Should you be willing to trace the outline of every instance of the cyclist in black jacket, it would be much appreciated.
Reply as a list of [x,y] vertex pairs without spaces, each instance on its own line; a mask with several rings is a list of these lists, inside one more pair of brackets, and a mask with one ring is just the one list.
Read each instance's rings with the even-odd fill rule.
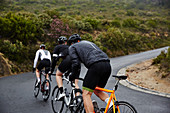
[[77,34],[74,34],[68,38],[70,39],[68,40],[71,45],[69,48],[69,54],[71,58],[72,64],[72,75],[70,75],[70,80],[73,80],[79,77],[81,67],[81,63],[83,63],[88,70],[85,76],[83,83],[83,97],[86,113],[93,113],[94,110],[91,98],[92,93],[94,92],[101,100],[106,102],[107,103],[109,99],[109,95],[101,91],[94,90],[96,86],[104,88],[110,76],[111,72],[111,68],[110,61],[107,55],[93,43],[88,41],[81,41],[81,37]]
[[[67,71],[71,70],[71,61],[70,57],[68,53],[68,50],[69,46],[67,44],[67,38],[64,36],[60,36],[58,39],[59,46],[58,44],[54,49],[53,54],[53,58],[52,63],[51,70],[50,74],[53,73],[55,67],[58,60],[61,58],[63,59],[61,63],[60,63],[56,72],[56,79],[60,92],[60,94],[58,98],[59,99],[63,98],[65,95],[65,93],[63,91],[63,86],[62,77],[63,73],[65,73]],[[75,87],[78,88],[79,88],[78,85],[77,81],[78,82],[77,80],[75,83]]]

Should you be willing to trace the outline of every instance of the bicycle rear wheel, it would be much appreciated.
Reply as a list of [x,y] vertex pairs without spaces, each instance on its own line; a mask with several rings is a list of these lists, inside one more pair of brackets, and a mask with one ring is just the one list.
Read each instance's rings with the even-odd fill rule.
[[[43,85],[44,91],[42,93],[44,102],[45,101],[47,101],[50,95],[51,89],[51,85],[49,80],[45,80],[43,83]],[[47,88],[48,86],[48,90]],[[48,84],[48,85],[47,86],[47,84]]]
[[59,89],[58,86],[54,86],[56,87],[53,89],[51,100],[52,108],[54,113],[62,113],[64,106],[64,101],[62,100],[58,100],[59,93]]
[[37,86],[36,85],[38,81],[36,79],[34,86],[34,96],[37,97],[39,93],[40,87],[40,86],[41,85]]
[[[124,101],[118,101],[120,102],[116,102],[115,105],[118,105],[120,110],[120,113],[137,113],[136,109],[133,107],[134,106],[129,103]],[[113,108],[113,107],[114,106],[110,107],[107,113],[114,113]],[[116,113],[119,113],[116,107],[115,109]]]

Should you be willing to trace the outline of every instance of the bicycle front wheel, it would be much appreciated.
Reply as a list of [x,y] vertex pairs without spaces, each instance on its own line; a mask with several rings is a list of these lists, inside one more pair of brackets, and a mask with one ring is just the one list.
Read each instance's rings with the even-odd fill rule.
[[[127,102],[123,101],[118,101],[120,102],[117,102],[114,104],[119,106],[120,113],[137,113],[136,108],[135,110],[134,106]],[[113,108],[113,106],[111,106],[108,111],[107,113],[114,113]],[[115,113],[119,113],[117,107],[115,107]]]
[[71,102],[69,106],[69,108],[71,112],[72,113],[85,113],[84,104],[83,105],[83,100],[82,96],[76,96]]
[[38,81],[36,80],[35,84],[34,85],[34,96],[37,97],[39,93],[40,87],[41,86],[36,86],[36,85]]
[[64,106],[64,101],[62,100],[58,100],[59,93],[59,89],[58,86],[55,86],[55,87],[52,92],[51,102],[53,111],[55,113],[62,113]]
[[43,86],[44,90],[42,94],[43,96],[44,101],[47,101],[50,95],[51,89],[51,85],[49,80],[45,80],[43,83]]

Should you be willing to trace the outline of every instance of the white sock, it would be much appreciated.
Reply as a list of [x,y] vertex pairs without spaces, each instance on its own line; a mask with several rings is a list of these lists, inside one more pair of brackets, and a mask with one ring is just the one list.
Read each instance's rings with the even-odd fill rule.
[[[108,103],[109,99],[109,97],[105,99],[106,105]],[[113,104],[112,100],[109,106],[109,109]]]
[[38,82],[40,82],[40,78],[39,77],[37,78]]

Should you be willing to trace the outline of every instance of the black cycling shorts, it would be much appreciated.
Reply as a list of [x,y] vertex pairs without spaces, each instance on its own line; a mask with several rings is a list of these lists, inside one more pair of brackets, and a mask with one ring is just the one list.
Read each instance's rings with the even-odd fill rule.
[[109,61],[101,61],[97,62],[91,65],[86,74],[85,79],[84,77],[83,88],[85,90],[89,90],[87,91],[93,92],[93,90],[94,90],[96,86],[103,88],[104,88],[110,76],[111,72],[111,66]]
[[42,59],[37,67],[37,68],[40,72],[45,66],[45,72],[47,75],[50,70],[50,60],[48,59],[44,59],[43,61]]
[[71,59],[69,55],[68,54],[64,60],[63,58],[63,61],[59,64],[58,69],[61,73],[65,73],[66,71],[71,69]]

